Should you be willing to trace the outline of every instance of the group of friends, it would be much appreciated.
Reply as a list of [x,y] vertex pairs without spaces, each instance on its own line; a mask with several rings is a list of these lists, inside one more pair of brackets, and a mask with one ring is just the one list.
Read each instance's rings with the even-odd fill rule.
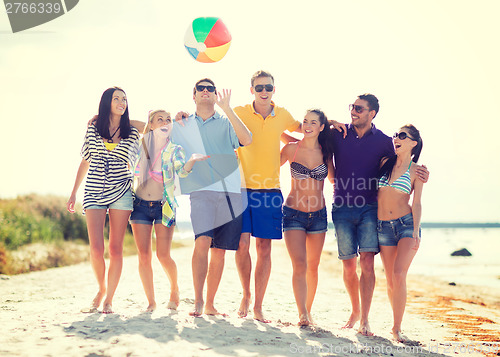
[[[152,264],[152,232],[154,227],[156,239],[156,254],[169,279],[171,288],[168,308],[176,309],[180,303],[176,264],[170,255],[177,204],[174,193],[176,175],[179,179],[181,193],[190,195],[191,219],[195,240],[192,261],[192,270],[195,299],[191,316],[218,315],[214,300],[223,273],[226,250],[233,250],[243,292],[237,315],[247,317],[253,299],[253,319],[266,323],[262,306],[271,271],[271,241],[284,237],[293,267],[292,284],[301,326],[313,324],[311,311],[318,284],[318,268],[327,230],[327,213],[323,191],[326,178],[334,185],[332,217],[337,239],[339,259],[343,262],[343,277],[353,310],[344,328],[352,328],[359,322],[359,333],[371,335],[368,317],[375,284],[374,256],[380,252],[387,280],[387,292],[392,306],[394,323],[392,332],[396,340],[404,341],[401,325],[406,303],[406,274],[420,244],[421,198],[423,183],[428,180],[429,173],[425,166],[416,165],[423,145],[419,131],[411,124],[405,125],[391,138],[375,127],[373,121],[379,110],[379,101],[373,94],[361,94],[350,107],[351,123],[347,125],[328,119],[321,109],[308,109],[302,122],[295,120],[289,112],[272,101],[275,90],[274,77],[267,71],[258,71],[251,78],[252,103],[232,109],[230,105],[231,90],[217,90],[214,82],[207,78],[199,80],[193,88],[194,114],[179,111],[174,118],[165,110],[150,111],[147,123],[130,119],[126,94],[120,87],[109,88],[102,95],[97,116],[89,122],[81,152],[82,158],[67,207],[70,212],[75,212],[76,193],[86,176],[83,206],[89,235],[91,263],[100,288],[87,312],[97,312],[102,303],[102,313],[113,313],[112,302],[121,274],[123,261],[122,251],[125,232],[129,220],[138,251],[140,276],[148,301],[147,312],[156,309]],[[291,190],[285,200],[280,189],[280,166],[287,162],[291,165]],[[109,266],[106,280],[104,225],[109,214]],[[255,237],[256,255],[253,298],[251,292],[252,259],[250,255],[251,237]],[[303,133],[300,140],[284,132]],[[215,110],[215,104],[223,111],[224,116]],[[361,274],[357,274],[358,256]],[[203,294],[205,282],[207,286],[205,300]],[[280,151],[280,141],[286,144]]]

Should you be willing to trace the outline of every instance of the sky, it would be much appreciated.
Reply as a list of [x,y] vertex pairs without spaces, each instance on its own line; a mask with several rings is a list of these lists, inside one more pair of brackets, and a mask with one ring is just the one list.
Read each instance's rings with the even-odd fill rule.
[[[179,110],[193,112],[192,89],[197,79],[211,77],[219,88],[232,89],[231,106],[251,103],[250,78],[259,69],[269,70],[275,77],[275,103],[288,109],[297,120],[302,120],[307,108],[320,107],[331,120],[350,122],[348,106],[361,93],[373,93],[379,98],[381,108],[373,124],[390,136],[407,122],[420,129],[424,144],[420,162],[430,169],[430,178],[423,191],[423,222],[500,222],[500,156],[500,106],[500,51],[498,47],[500,0],[461,1],[453,0],[383,0],[239,1],[229,0],[180,2],[120,0],[81,0],[75,8],[57,19],[32,29],[13,34],[5,12],[0,12],[0,111],[2,166],[0,178],[0,198],[10,198],[29,193],[70,195],[81,158],[80,151],[88,120],[96,113],[102,92],[110,86],[122,86],[128,95],[130,118],[145,121],[149,110],[163,108],[175,114]],[[221,17],[233,36],[228,54],[218,63],[204,64],[193,60],[183,46],[185,32],[194,18],[207,16]],[[287,166],[280,171],[284,196],[288,193],[291,181]],[[181,197],[179,219],[189,217],[186,197]],[[325,182],[325,199],[331,204],[332,186]],[[82,186],[77,197],[82,202]]]

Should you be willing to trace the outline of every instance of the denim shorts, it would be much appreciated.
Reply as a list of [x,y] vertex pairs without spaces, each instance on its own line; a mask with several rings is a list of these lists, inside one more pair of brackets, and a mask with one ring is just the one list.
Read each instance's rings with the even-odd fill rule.
[[358,253],[367,252],[379,253],[379,247],[377,233],[377,202],[358,207],[345,205],[337,206],[333,205],[332,210],[332,218],[336,233],[338,248],[339,259],[344,260],[351,259],[358,256]]
[[130,224],[144,224],[148,225],[157,224],[162,224],[162,205],[161,201],[148,201],[140,199],[136,196],[134,200],[133,210],[130,217]]
[[196,239],[201,236],[207,236],[211,238],[211,248],[215,248],[227,250],[238,250],[242,228],[242,221],[243,203],[241,193],[228,193],[212,191],[195,191],[190,194],[191,212],[191,220]]
[[283,197],[280,190],[256,190],[248,189],[241,191],[243,195],[247,194],[248,205],[243,213],[243,224],[242,233],[249,233],[254,237],[269,239],[282,239],[282,213]]
[[300,230],[304,231],[308,234],[314,234],[323,233],[327,232],[327,216],[326,207],[324,207],[320,210],[313,212],[304,212],[296,210],[286,206],[283,206],[283,231],[296,230]]
[[[379,245],[384,246],[397,246],[399,240],[406,237],[413,238],[414,225],[413,221],[412,212],[406,215],[401,217],[394,220],[383,221],[379,220],[377,226]],[[421,230],[419,230],[420,234],[421,236]]]
[[108,205],[92,205],[86,208],[86,210],[93,209],[106,209],[127,210],[132,211],[133,209],[133,199],[131,189],[129,189],[123,196],[116,201]]

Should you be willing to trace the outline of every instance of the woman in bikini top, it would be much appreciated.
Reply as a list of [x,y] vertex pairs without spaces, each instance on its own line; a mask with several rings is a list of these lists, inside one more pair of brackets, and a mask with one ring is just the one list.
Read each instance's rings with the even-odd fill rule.
[[134,237],[138,250],[140,275],[148,301],[146,311],[151,312],[155,310],[156,306],[153,282],[153,275],[151,258],[152,252],[152,230],[154,225],[157,256],[170,281],[170,298],[166,308],[176,309],[179,304],[179,293],[176,264],[169,254],[175,226],[175,211],[176,203],[174,195],[174,176],[187,177],[195,162],[206,159],[204,155],[194,154],[186,162],[183,148],[171,142],[172,121],[169,113],[163,110],[157,110],[149,113],[148,123],[144,131],[144,136],[140,143],[137,162],[134,171],[134,186],[135,190],[134,208],[130,220]]
[[311,310],[318,282],[318,267],[327,229],[327,218],[323,190],[324,182],[329,170],[333,170],[332,157],[327,138],[330,128],[326,117],[320,109],[308,110],[302,124],[302,130],[304,137],[300,142],[286,144],[281,152],[281,163],[290,162],[291,178],[291,190],[283,207],[283,227],[286,245],[292,261],[293,271],[292,283],[299,315],[299,326],[305,326],[312,323]]
[[[406,276],[411,263],[417,252],[420,242],[421,198],[423,182],[416,176],[417,164],[423,144],[418,130],[412,125],[405,125],[393,137],[394,146],[396,154],[392,157],[382,160],[382,166],[379,173],[378,194],[378,234],[381,257],[386,275],[388,294],[393,312],[394,323],[392,329],[392,336],[399,342],[405,342],[407,338],[401,333],[401,326],[406,303]],[[410,206],[410,200],[413,193],[413,199]]]

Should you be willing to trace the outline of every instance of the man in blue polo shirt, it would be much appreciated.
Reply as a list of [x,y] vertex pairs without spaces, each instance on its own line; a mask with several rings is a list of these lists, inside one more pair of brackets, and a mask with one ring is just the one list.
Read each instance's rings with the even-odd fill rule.
[[[332,217],[337,237],[339,258],[343,263],[343,279],[351,301],[352,307],[351,316],[343,328],[351,328],[360,320],[359,332],[364,335],[372,335],[368,321],[368,316],[370,308],[375,284],[374,257],[379,251],[377,232],[377,179],[380,163],[382,158],[394,155],[394,150],[392,139],[376,128],[372,121],[378,113],[379,107],[378,99],[373,94],[363,94],[358,97],[354,104],[350,105],[352,122],[348,125],[346,138],[338,131],[332,131],[332,140],[335,168],[334,177],[329,177],[334,184],[334,194],[332,212]],[[419,178],[426,182],[428,178],[428,172],[423,166],[416,170]],[[358,251],[360,256],[361,274],[359,278],[356,271]]]
[[[203,313],[210,315],[219,314],[214,306],[214,299],[222,275],[224,264],[225,250],[237,251],[242,227],[242,213],[244,209],[241,193],[241,183],[237,160],[234,150],[241,146],[249,145],[252,141],[252,135],[231,108],[229,104],[231,92],[227,90],[217,93],[213,80],[206,78],[196,82],[192,95],[196,105],[196,112],[188,118],[184,126],[176,122],[172,131],[172,141],[182,146],[187,157],[194,153],[200,153],[210,156],[202,165],[193,168],[192,173],[185,178],[180,178],[181,192],[190,195],[192,224],[195,235],[195,244],[192,261],[193,280],[195,295],[195,306],[190,315],[199,316]],[[207,300],[204,306],[203,291],[205,280],[207,280]],[[215,103],[223,110],[227,117],[221,115],[215,111]],[[208,253],[210,249],[210,268],[208,264]]]

